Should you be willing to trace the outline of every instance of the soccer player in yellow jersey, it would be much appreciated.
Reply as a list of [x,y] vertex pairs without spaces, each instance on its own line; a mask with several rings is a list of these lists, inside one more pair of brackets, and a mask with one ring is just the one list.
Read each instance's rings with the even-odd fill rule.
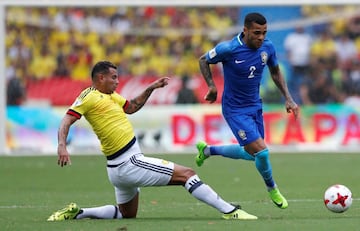
[[253,215],[249,214],[240,208],[225,201],[207,185],[203,183],[193,169],[160,159],[156,158],[145,157],[139,146],[134,133],[133,128],[126,115],[137,112],[145,103],[155,89],[164,87],[168,84],[169,78],[163,77],[151,83],[140,95],[129,101],[115,92],[119,83],[116,66],[107,61],[99,61],[93,68],[91,74],[92,86],[84,90],[77,98],[64,117],[60,125],[58,133],[58,163],[61,167],[71,164],[70,157],[66,147],[66,141],[70,127],[77,120],[84,116],[91,125],[101,143],[102,151],[107,159],[107,169],[109,180],[114,186],[117,205],[107,205],[90,208],[79,208],[76,203],[72,203],[62,209],[55,212],[49,217],[47,221],[58,221],[72,219],[92,218],[103,219],[135,218],[137,214],[139,198],[139,187],[175,185],[182,185],[192,195],[199,200],[215,208],[222,213],[223,219],[241,219],[245,220],[258,219]]

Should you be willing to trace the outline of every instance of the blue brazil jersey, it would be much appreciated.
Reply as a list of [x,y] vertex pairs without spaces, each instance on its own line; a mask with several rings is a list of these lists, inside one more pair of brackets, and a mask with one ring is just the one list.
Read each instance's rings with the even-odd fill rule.
[[253,49],[248,47],[242,40],[242,34],[239,34],[231,40],[222,42],[218,44],[205,55],[208,63],[213,64],[221,62],[223,66],[224,78],[224,89],[222,97],[222,109],[225,117],[243,113],[252,112],[262,108],[262,101],[260,97],[260,84],[263,71],[266,65],[270,66],[274,66],[278,65],[275,49],[271,41],[266,38],[259,49]]

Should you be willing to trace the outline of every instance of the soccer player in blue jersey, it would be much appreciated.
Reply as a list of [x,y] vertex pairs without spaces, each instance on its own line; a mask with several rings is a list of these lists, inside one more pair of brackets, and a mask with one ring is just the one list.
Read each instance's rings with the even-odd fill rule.
[[210,64],[222,63],[224,76],[224,90],[222,96],[222,110],[223,116],[237,140],[239,144],[221,145],[209,145],[203,141],[199,141],[196,145],[199,152],[195,159],[198,166],[201,166],[207,158],[213,155],[220,155],[228,158],[249,160],[255,162],[255,166],[265,182],[270,197],[277,207],[284,209],[288,207],[288,202],[281,193],[273,178],[272,172],[272,168],[269,157],[269,150],[264,141],[264,127],[262,105],[262,101],[259,94],[259,90],[264,67],[268,66],[272,79],[285,98],[285,106],[288,113],[293,113],[296,119],[298,115],[298,105],[293,101],[279,67],[274,47],[271,41],[266,39],[267,27],[267,22],[265,17],[258,13],[249,13],[245,18],[243,32],[234,37],[232,40],[221,42],[212,49],[199,58],[199,63],[201,72],[208,86],[208,91],[204,98],[211,103],[215,102],[217,98],[217,88],[214,83],[210,67]]
[[116,66],[107,61],[101,61],[96,64],[91,72],[92,86],[82,91],[65,115],[60,125],[58,133],[58,164],[63,167],[71,163],[69,154],[66,147],[66,140],[71,125],[83,116],[89,122],[100,141],[103,153],[107,160],[107,171],[109,180],[114,186],[117,205],[107,205],[90,208],[81,208],[75,203],[70,203],[67,207],[55,212],[49,217],[47,221],[56,221],[87,218],[108,219],[135,218],[138,210],[139,194],[139,187],[178,185],[182,185],[191,195],[221,212],[224,219],[231,219],[252,220],[258,218],[241,209],[225,201],[209,186],[201,181],[193,169],[157,158],[152,158],[144,156],[136,139],[132,125],[126,115],[134,113],[141,109],[155,89],[165,87],[168,83],[169,77],[160,78],[152,83],[138,96],[131,100],[127,100],[115,91],[119,83]]

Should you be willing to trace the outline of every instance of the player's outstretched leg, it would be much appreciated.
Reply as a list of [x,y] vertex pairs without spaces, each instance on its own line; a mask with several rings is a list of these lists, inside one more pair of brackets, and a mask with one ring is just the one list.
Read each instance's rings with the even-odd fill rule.
[[238,144],[220,145],[213,146],[209,146],[206,142],[202,141],[199,141],[196,145],[198,152],[197,156],[195,158],[196,164],[200,167],[208,157],[217,155],[218,156],[222,156],[227,158],[236,159],[241,159],[245,160],[254,161],[255,159],[256,158],[244,150],[244,147],[243,147]]
[[257,219],[257,217],[253,215],[249,214],[240,208],[240,206],[236,206],[223,200],[210,186],[202,182],[197,175],[193,175],[188,179],[185,184],[185,188],[196,198],[201,201],[215,208],[219,211],[223,213],[223,218],[226,219],[252,220]]
[[79,214],[80,210],[76,203],[70,203],[69,205],[64,208],[53,213],[47,220],[48,221],[60,221],[74,219]]

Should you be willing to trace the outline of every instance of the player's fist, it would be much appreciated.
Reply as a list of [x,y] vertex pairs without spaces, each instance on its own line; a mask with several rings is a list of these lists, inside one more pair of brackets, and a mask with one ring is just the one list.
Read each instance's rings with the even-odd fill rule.
[[214,103],[216,101],[217,97],[217,88],[215,87],[209,87],[208,91],[204,98],[207,101],[211,103]]

